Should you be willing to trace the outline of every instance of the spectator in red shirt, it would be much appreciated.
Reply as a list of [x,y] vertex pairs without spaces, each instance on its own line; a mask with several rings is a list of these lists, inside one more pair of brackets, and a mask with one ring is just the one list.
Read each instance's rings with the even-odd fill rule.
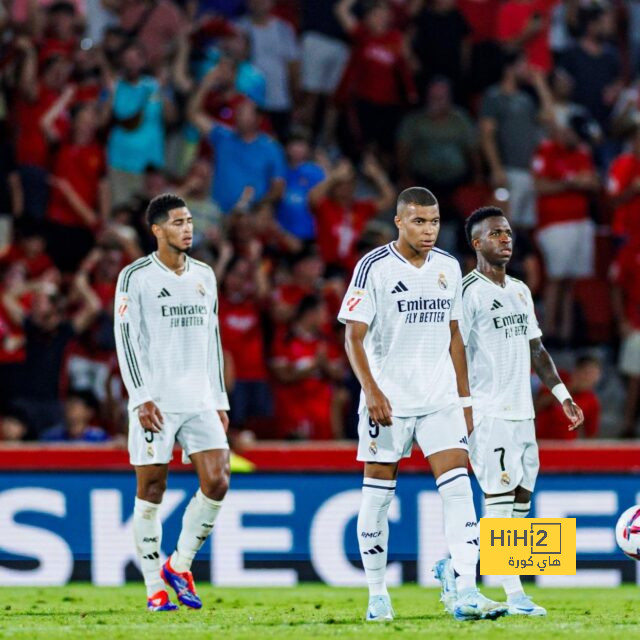
[[392,153],[395,140],[395,128],[406,102],[417,103],[417,93],[409,67],[407,48],[402,32],[392,27],[392,14],[387,0],[375,0],[367,4],[363,20],[359,21],[351,12],[356,0],[341,0],[336,6],[336,14],[340,23],[353,42],[352,53],[338,91],[338,100],[343,103],[354,98],[359,128],[360,141],[362,145],[376,144],[379,150],[388,156]]
[[304,297],[315,294],[319,294],[324,268],[324,264],[315,247],[310,246],[293,255],[289,261],[291,272],[290,280],[276,287],[272,294],[271,305],[271,312],[273,320],[279,331],[285,332],[288,325],[294,317],[297,308]]
[[74,3],[61,1],[52,3],[47,9],[47,17],[44,37],[38,47],[39,60],[45,60],[52,55],[61,55],[69,59],[73,58],[74,53],[78,46],[78,38],[76,34],[79,23]]
[[507,50],[513,51],[523,49],[530,65],[545,72],[550,72],[552,65],[552,60],[549,42],[550,11],[555,3],[553,0],[509,0],[500,7],[498,15],[497,31],[498,39]]
[[9,248],[7,252],[0,260],[0,264],[19,264],[24,267],[27,280],[43,278],[54,282],[58,281],[60,275],[53,262],[46,252],[46,244],[44,235],[41,229],[41,224],[28,219],[22,219],[16,226],[17,241]]
[[593,271],[594,249],[594,225],[589,216],[590,197],[600,186],[589,147],[581,143],[581,137],[588,135],[589,125],[583,115],[569,115],[567,123],[557,123],[553,128],[553,137],[542,142],[534,155],[533,168],[538,199],[538,229],[537,240],[543,256],[548,279],[545,289],[544,333],[548,338],[555,338],[567,343],[572,333],[574,297],[573,282],[577,279],[590,277]]
[[600,424],[600,402],[594,390],[600,381],[602,370],[600,361],[596,358],[589,355],[578,358],[574,369],[570,376],[562,376],[575,402],[582,408],[584,415],[584,423],[582,429],[570,431],[568,423],[561,406],[557,402],[548,389],[544,388],[536,399],[535,405],[536,411],[536,430],[538,439],[551,439],[572,440],[580,437],[593,438],[598,436]]
[[355,199],[356,175],[353,165],[347,160],[340,161],[324,180],[314,187],[309,194],[309,203],[316,219],[317,239],[321,255],[326,265],[339,265],[349,272],[354,268],[357,261],[356,248],[357,242],[368,221],[380,213],[388,210],[393,204],[395,197],[394,189],[380,165],[372,155],[366,157],[362,168],[364,173],[374,184],[378,192],[377,199]]
[[635,437],[636,421],[640,398],[640,240],[635,239],[621,249],[611,269],[611,277],[614,287],[612,293],[613,308],[618,324],[619,334],[622,340],[620,349],[619,370],[627,378],[627,393],[625,402],[623,426],[621,433],[622,437]]
[[340,352],[331,346],[322,334],[321,329],[326,322],[326,306],[319,297],[307,296],[300,303],[289,333],[275,345],[272,369],[277,382],[275,389],[277,435],[281,438],[323,440],[342,436],[335,432],[332,422],[333,383],[343,379],[343,366]]
[[[73,272],[94,245],[96,230],[106,218],[109,207],[108,183],[105,176],[106,166],[103,146],[96,139],[98,120],[96,108],[92,103],[79,107],[74,116],[71,136],[68,141],[61,142],[55,157],[50,182],[52,188],[47,214],[49,222],[48,247],[50,255],[62,272]],[[44,118],[45,128],[56,108],[55,104]]]
[[619,240],[628,241],[640,240],[640,125],[636,124],[629,137],[629,149],[615,158],[609,168],[607,190],[611,203],[615,208],[612,229],[613,233]]
[[272,401],[265,361],[265,346],[262,316],[263,306],[268,290],[268,283],[266,276],[259,263],[237,256],[228,264],[222,288],[219,317],[220,321],[221,340],[225,351],[225,363],[232,416],[233,429],[255,428],[258,420],[264,421],[272,415]]
[[[41,64],[39,79],[38,70],[37,51],[29,39],[21,38],[17,43],[24,56],[19,81],[17,98],[14,105],[16,153],[16,159],[24,193],[24,210],[26,215],[38,219],[44,219],[49,195],[49,190],[47,177],[50,163],[49,143],[43,131],[38,125],[44,115],[60,97],[69,79],[72,69],[71,63],[64,56],[52,55]],[[63,113],[52,124],[61,136],[67,128]]]

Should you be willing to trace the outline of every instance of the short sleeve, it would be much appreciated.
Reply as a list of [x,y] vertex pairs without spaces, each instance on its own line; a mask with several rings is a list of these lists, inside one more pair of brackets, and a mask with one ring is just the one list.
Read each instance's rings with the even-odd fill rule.
[[476,313],[475,300],[472,291],[468,291],[462,299],[462,320],[459,325],[464,344],[467,346],[468,344],[475,320]]
[[462,291],[462,275],[459,267],[456,263],[455,274],[455,287],[454,296],[452,300],[452,305],[450,319],[452,321],[461,321],[463,318]]
[[367,271],[366,256],[356,265],[351,282],[344,297],[338,316],[339,321],[346,324],[347,321],[359,321],[371,326],[376,314],[376,304],[374,284],[375,274]]
[[523,286],[528,312],[528,328],[529,340],[539,339],[542,335],[542,332],[539,326],[535,311],[535,307],[533,301],[529,288],[525,285]]
[[208,141],[215,150],[219,144],[230,137],[232,133],[231,129],[222,124],[216,123],[210,131]]
[[491,118],[495,120],[499,120],[499,113],[498,102],[493,92],[489,89],[490,90],[486,93],[481,105],[480,116],[484,118]]

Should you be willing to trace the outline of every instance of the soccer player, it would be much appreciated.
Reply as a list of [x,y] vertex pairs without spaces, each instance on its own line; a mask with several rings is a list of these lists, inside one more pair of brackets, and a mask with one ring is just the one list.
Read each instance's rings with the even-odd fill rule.
[[[154,197],[147,208],[147,221],[157,241],[158,250],[123,269],[118,278],[114,314],[118,361],[129,396],[129,428],[128,445],[131,463],[135,467],[137,483],[133,520],[135,543],[148,595],[147,608],[152,611],[169,611],[179,608],[169,600],[164,583],[172,587],[183,605],[197,610],[203,605],[196,592],[190,568],[195,555],[210,534],[228,488],[229,478],[229,454],[226,433],[228,425],[228,401],[223,379],[223,359],[218,326],[218,305],[216,281],[212,268],[187,256],[193,237],[192,218],[183,200],[171,193]],[[193,465],[199,480],[199,488],[186,508],[176,549],[162,567],[160,559],[162,532],[159,510],[167,483],[168,467],[176,440]]]
[[403,191],[398,198],[395,222],[398,229],[398,239],[365,255],[357,264],[339,314],[339,320],[346,323],[346,352],[362,388],[359,412],[359,435],[358,460],[365,462],[362,501],[357,524],[359,546],[370,594],[366,619],[370,621],[392,620],[394,615],[385,581],[389,532],[387,513],[395,492],[399,460],[410,455],[413,442],[417,442],[428,459],[444,504],[445,533],[452,558],[458,597],[452,612],[460,620],[499,617],[507,608],[487,599],[478,592],[475,581],[478,552],[478,529],[467,468],[468,460],[467,438],[472,429],[472,416],[464,346],[458,325],[461,315],[461,269],[454,257],[434,247],[441,223],[437,200],[428,189],[413,187]]
[[[562,406],[571,430],[578,428],[583,422],[583,414],[560,379],[553,361],[543,345],[530,291],[524,283],[506,274],[506,267],[511,257],[513,237],[510,225],[503,212],[498,207],[483,207],[473,212],[466,222],[466,236],[477,257],[477,267],[463,279],[462,292],[463,321],[462,331],[469,363],[475,428],[469,440],[471,464],[485,498],[485,516],[492,518],[526,517],[530,511],[531,499],[539,467],[538,450],[535,436],[534,413],[530,380],[531,365]],[[524,593],[520,576],[502,576],[510,615],[546,616],[545,609],[537,605]],[[442,599],[446,607],[451,608],[456,599],[456,588],[449,560],[440,560],[434,569],[443,586]]]

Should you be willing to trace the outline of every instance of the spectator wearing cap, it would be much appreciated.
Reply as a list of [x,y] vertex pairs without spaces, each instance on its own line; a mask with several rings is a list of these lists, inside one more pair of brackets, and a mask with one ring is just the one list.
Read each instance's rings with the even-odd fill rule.
[[537,240],[542,253],[548,278],[544,294],[544,332],[548,339],[558,339],[567,344],[572,334],[574,298],[573,286],[575,280],[592,276],[594,256],[594,225],[589,216],[590,198],[600,187],[590,148],[582,141],[588,137],[589,125],[583,115],[576,114],[571,116],[568,122],[558,122],[552,127],[553,137],[542,142],[536,151],[532,165],[538,199],[538,225]]
[[288,131],[294,100],[299,92],[299,52],[296,34],[289,23],[272,14],[273,0],[247,0],[248,14],[237,22],[238,26],[248,34],[251,45],[252,62],[264,75],[266,82],[266,97],[264,106],[280,139],[285,140]]
[[325,178],[325,171],[321,165],[311,160],[312,151],[309,136],[306,131],[298,129],[289,136],[285,149],[288,163],[285,179],[285,186],[284,193],[276,212],[277,220],[281,227],[301,240],[305,241],[314,239],[316,234],[314,218],[309,206],[308,197],[311,190]]
[[568,374],[560,373],[561,379],[565,382],[574,401],[582,410],[584,414],[584,423],[580,429],[570,431],[568,421],[561,406],[546,387],[542,389],[535,400],[536,424],[536,434],[539,439],[572,440],[579,438],[595,438],[599,436],[600,426],[601,403],[595,391],[602,375],[602,366],[599,359],[591,356],[581,356],[577,360],[572,372]]
[[382,167],[372,154],[366,155],[362,167],[363,174],[372,182],[377,192],[375,198],[357,198],[355,194],[357,175],[352,163],[345,159],[339,161],[333,169],[327,173],[326,177],[309,192],[309,203],[316,219],[317,239],[321,257],[327,265],[338,265],[351,272],[357,261],[357,242],[367,223],[377,215],[390,209],[395,201],[395,191]]
[[55,442],[75,442],[98,443],[107,441],[110,437],[102,428],[93,424],[98,407],[98,403],[95,397],[89,391],[72,391],[64,401],[64,416],[62,421],[43,432],[40,438],[42,441]]
[[215,163],[212,196],[225,213],[229,213],[239,200],[247,187],[253,187],[253,201],[277,202],[283,193],[286,167],[284,152],[279,143],[260,131],[260,118],[255,104],[248,99],[239,105],[236,114],[236,128],[227,127],[213,120],[203,109],[203,100],[217,80],[216,69],[212,69],[204,78],[190,104],[188,110],[191,123],[205,136],[215,151]]
[[640,239],[636,236],[620,250],[611,268],[611,280],[614,287],[612,291],[612,302],[621,341],[618,367],[621,373],[625,377],[627,386],[621,433],[621,437],[635,437],[638,408],[640,404]]
[[612,230],[615,238],[621,243],[632,242],[636,244],[640,239],[640,120],[631,131],[628,137],[628,146],[626,150],[615,158],[609,167],[607,185],[607,192],[611,203],[614,207]]

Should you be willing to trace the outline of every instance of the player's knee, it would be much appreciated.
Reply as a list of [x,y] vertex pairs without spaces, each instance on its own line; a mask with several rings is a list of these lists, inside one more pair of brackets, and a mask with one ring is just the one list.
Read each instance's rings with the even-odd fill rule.
[[532,492],[520,486],[518,486],[515,491],[515,502],[520,503],[526,503],[531,501]]
[[144,485],[140,486],[138,490],[138,496],[144,500],[156,504],[160,504],[167,486],[166,479],[161,480],[154,480],[144,483]]
[[443,500],[458,501],[463,500],[473,499],[472,489],[467,470],[464,468],[456,468],[444,473],[437,478],[436,483],[440,494]]
[[201,492],[208,498],[219,501],[224,498],[229,488],[229,474],[227,470],[221,469],[214,475],[201,482]]

